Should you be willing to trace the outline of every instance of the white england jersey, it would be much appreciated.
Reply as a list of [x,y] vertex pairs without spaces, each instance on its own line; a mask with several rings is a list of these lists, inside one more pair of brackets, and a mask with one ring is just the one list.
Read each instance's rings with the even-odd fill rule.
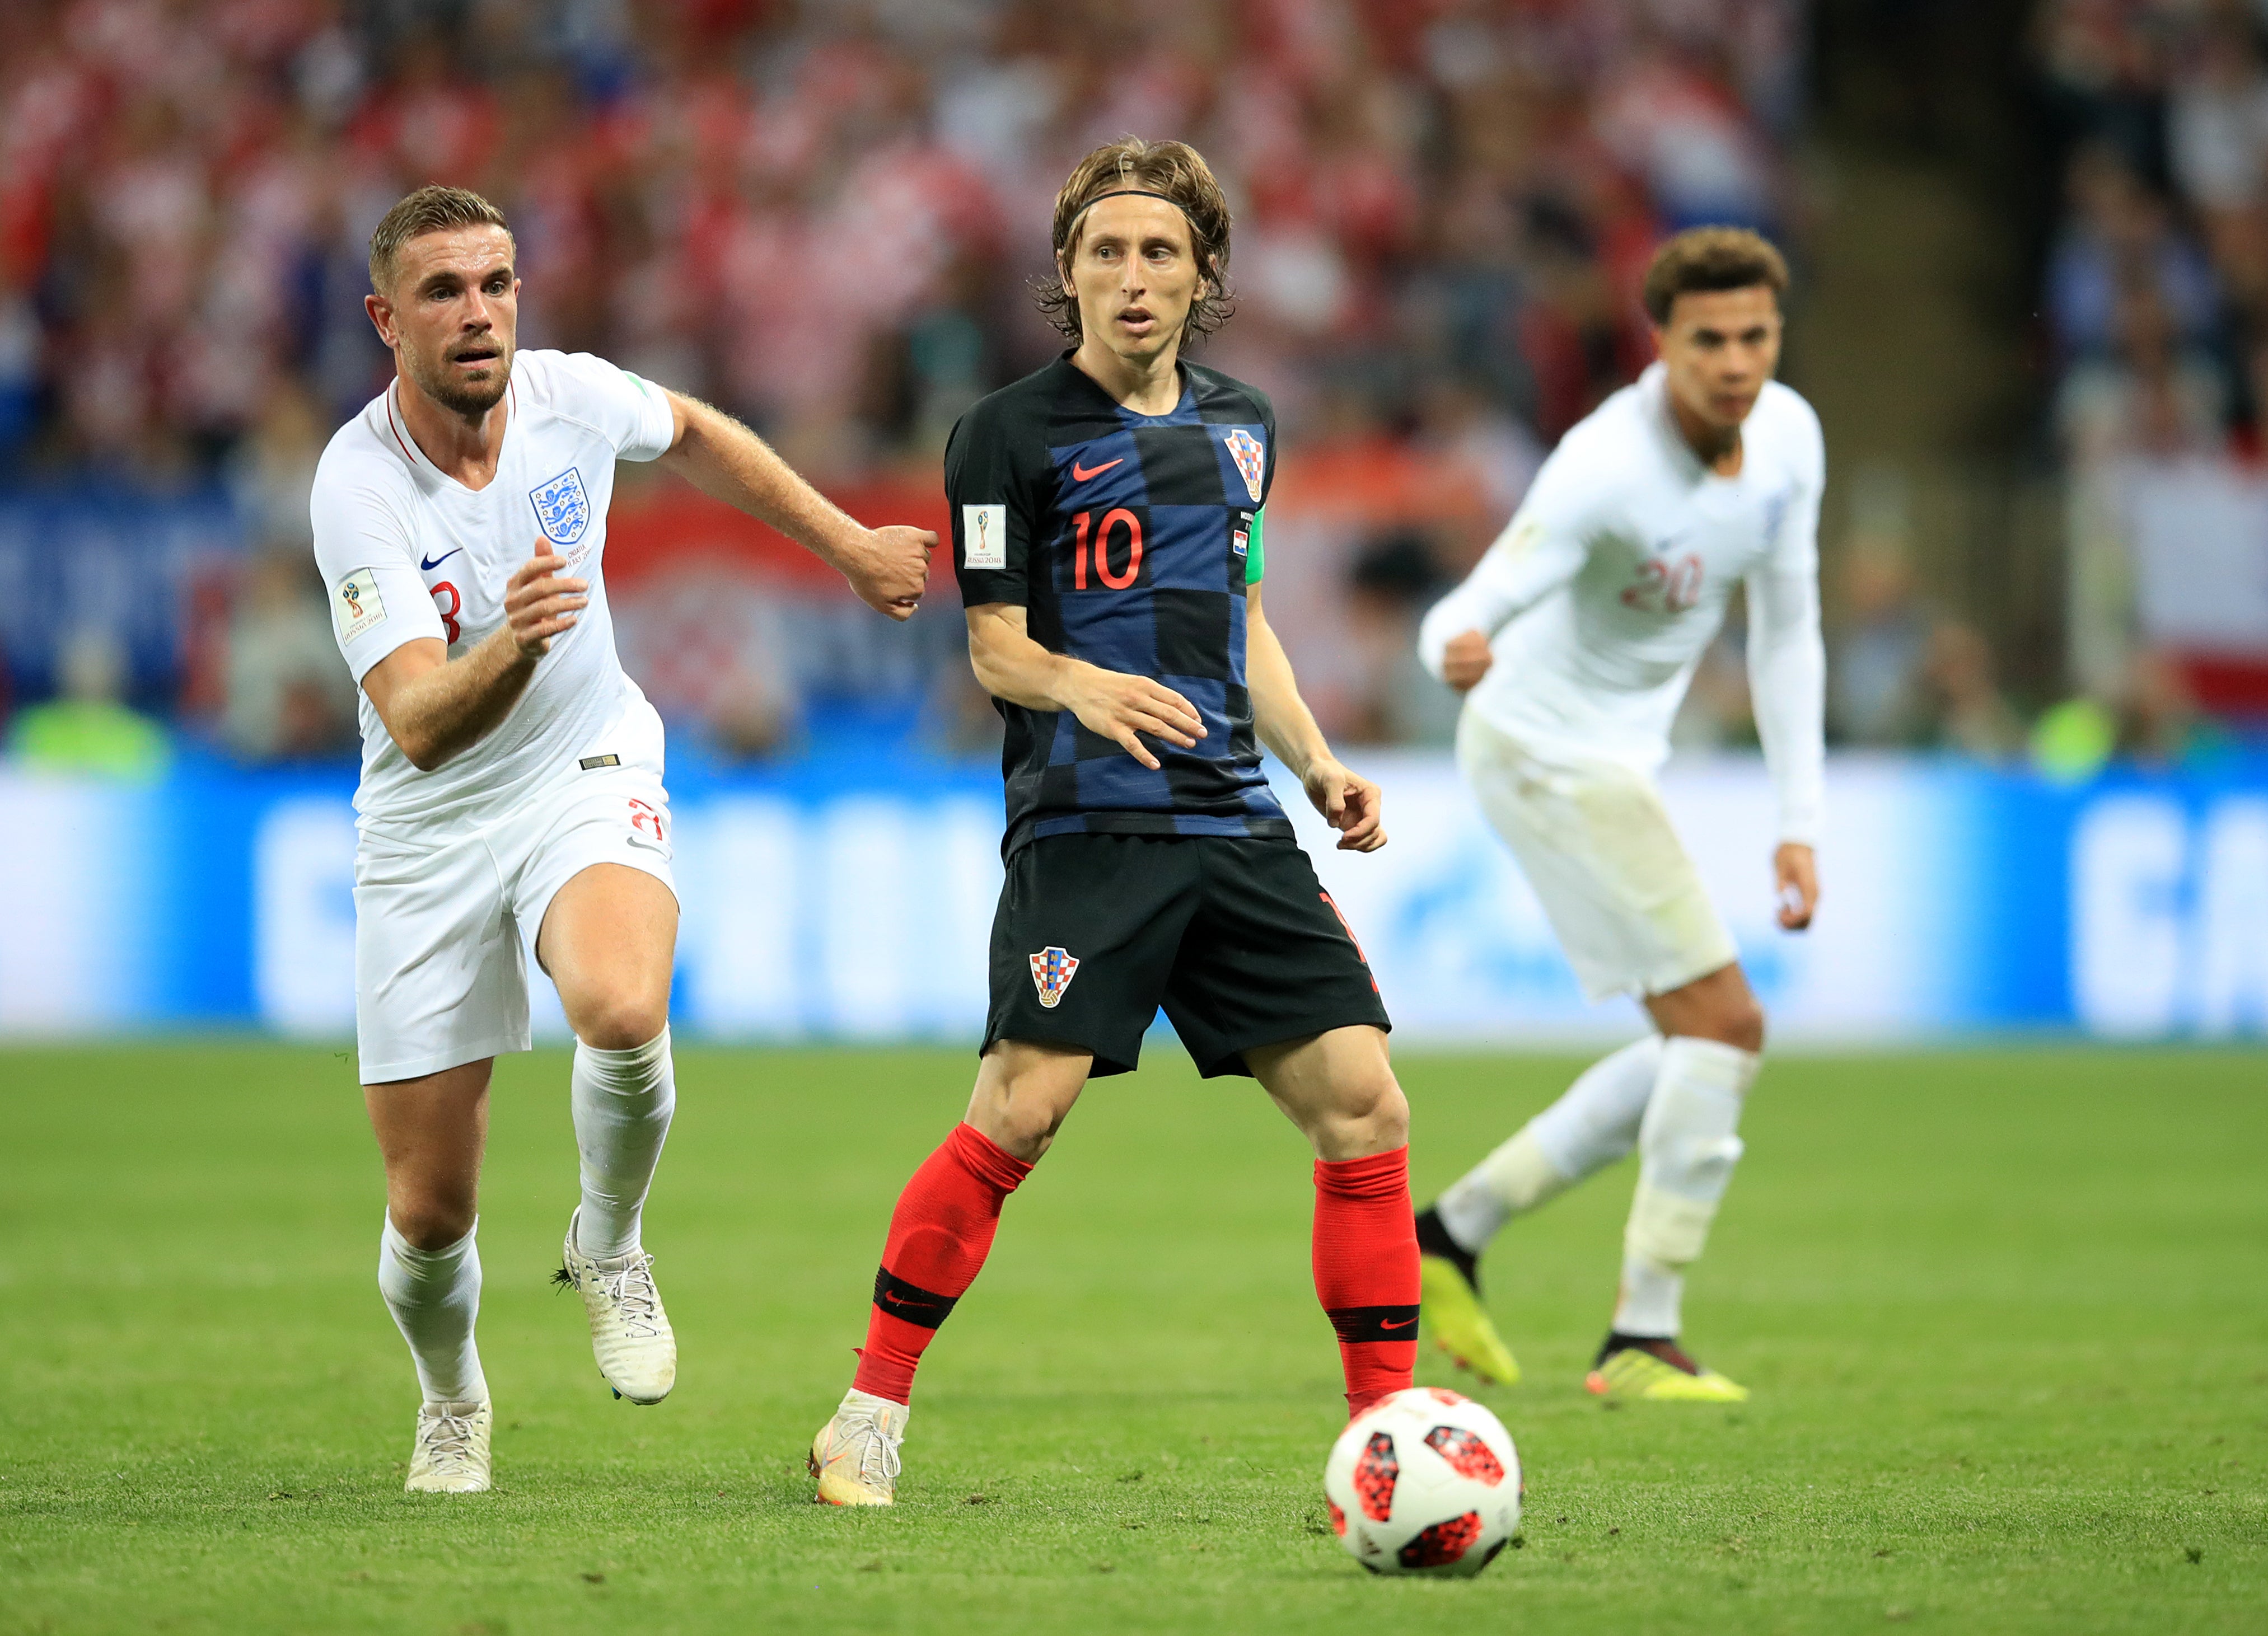
[[407,432],[395,383],[334,436],[318,467],[311,505],[316,557],[328,589],[336,639],[357,684],[387,655],[416,638],[440,638],[454,659],[502,625],[508,580],[539,548],[567,559],[563,574],[589,581],[589,600],[573,627],[555,637],[511,714],[485,737],[431,772],[419,772],[394,743],[365,693],[358,701],[364,755],[355,807],[366,821],[484,821],[587,758],[608,754],[660,766],[661,723],[619,664],[601,569],[615,459],[655,459],[671,445],[674,421],[666,393],[597,356],[534,349],[514,358],[504,440],[494,480],[476,493],[438,471]]
[[1465,707],[1538,755],[1574,759],[1605,759],[1651,774],[1668,756],[1669,728],[1701,657],[1719,629],[1734,584],[1749,586],[1749,665],[1758,731],[1779,797],[1782,839],[1815,844],[1821,820],[1824,660],[1820,631],[1816,533],[1824,476],[1824,444],[1815,412],[1791,388],[1768,383],[1742,429],[1743,464],[1738,475],[1722,478],[1704,466],[1675,424],[1659,363],[1569,431],[1545,463],[1512,521],[1465,582],[1426,614],[1420,631],[1420,657],[1438,678],[1449,640],[1475,628],[1491,637],[1492,664]]

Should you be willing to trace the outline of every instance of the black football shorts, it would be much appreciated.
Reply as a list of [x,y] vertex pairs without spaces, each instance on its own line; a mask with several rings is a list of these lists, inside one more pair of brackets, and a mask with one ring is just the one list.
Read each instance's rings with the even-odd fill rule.
[[1244,1050],[1353,1024],[1391,1027],[1376,985],[1355,937],[1296,842],[1270,839],[1077,833],[1033,840],[1011,856],[991,936],[990,1009],[984,1049],[1001,1038],[1073,1045],[1094,1053],[1095,1076],[1130,1071],[1160,1004],[1204,1075],[1248,1074]]

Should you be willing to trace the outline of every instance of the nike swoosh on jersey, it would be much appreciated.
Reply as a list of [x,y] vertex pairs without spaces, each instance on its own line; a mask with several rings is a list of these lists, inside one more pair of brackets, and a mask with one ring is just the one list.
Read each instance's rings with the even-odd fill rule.
[[421,556],[420,571],[430,572],[450,557],[462,551],[464,547],[457,547],[447,553],[444,553],[441,556],[427,561]]
[[1085,482],[1101,475],[1123,462],[1123,456],[1112,461],[1090,468],[1082,466],[1075,458],[1071,466],[1071,474],[1075,481]]

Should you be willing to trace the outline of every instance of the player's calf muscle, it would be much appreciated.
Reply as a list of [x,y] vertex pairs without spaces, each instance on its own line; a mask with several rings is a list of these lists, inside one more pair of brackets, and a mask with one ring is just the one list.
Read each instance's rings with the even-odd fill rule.
[[416,1249],[438,1249],[459,1241],[471,1229],[476,1211],[478,1175],[486,1132],[486,1093],[491,1063],[485,1060],[409,1080],[364,1086],[365,1104],[380,1150],[387,1182],[388,1214],[397,1231]]

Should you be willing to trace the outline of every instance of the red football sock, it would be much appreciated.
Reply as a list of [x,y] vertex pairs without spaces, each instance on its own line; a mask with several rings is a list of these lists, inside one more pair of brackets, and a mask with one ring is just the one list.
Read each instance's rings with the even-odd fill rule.
[[1412,1384],[1419,1299],[1419,1255],[1409,1190],[1406,1147],[1353,1160],[1315,1162],[1316,1199],[1312,1251],[1316,1291],[1339,1339],[1350,1413],[1359,1413],[1377,1400]]
[[906,1404],[920,1355],[955,1303],[978,1274],[992,1243],[1005,1200],[1032,1170],[964,1122],[917,1169],[895,1206],[876,1280],[867,1338],[854,1381],[855,1389]]

